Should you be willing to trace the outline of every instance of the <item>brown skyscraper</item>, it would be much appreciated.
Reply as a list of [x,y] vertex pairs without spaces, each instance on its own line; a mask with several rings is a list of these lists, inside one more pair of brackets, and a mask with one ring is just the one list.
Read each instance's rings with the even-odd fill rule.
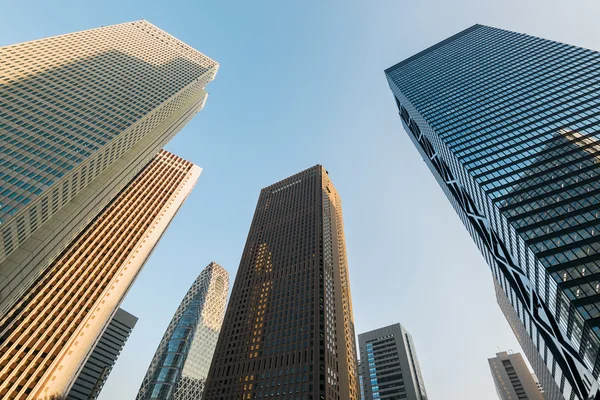
[[161,151],[79,235],[57,257],[35,282],[33,286],[0,321],[0,399],[41,399],[50,394],[66,394],[103,331],[168,225],[194,186],[200,174],[200,168],[166,151]]
[[353,400],[359,398],[355,336],[340,198],[322,166],[318,165],[263,189],[260,196],[237,275],[210,371],[204,396],[205,400],[230,400],[272,398],[315,400]]

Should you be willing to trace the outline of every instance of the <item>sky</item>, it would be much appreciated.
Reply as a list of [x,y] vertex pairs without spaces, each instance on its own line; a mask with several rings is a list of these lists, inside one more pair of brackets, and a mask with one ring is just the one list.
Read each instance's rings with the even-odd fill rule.
[[217,77],[207,88],[210,93],[206,106],[169,144],[166,148],[204,168],[196,187],[162,239],[121,307],[140,318],[101,394],[100,400],[133,399],[159,342],[177,306],[201,270],[214,260],[235,276],[260,189],[318,163],[325,166],[342,198],[356,332],[360,333],[400,321],[413,335],[429,399],[462,400],[496,399],[496,393],[486,360],[500,350],[521,350],[495,300],[491,272],[404,130],[382,70],[476,22],[600,50],[600,4],[595,0],[584,1],[528,0],[375,0],[283,1],[265,0],[177,1],[3,1],[0,46],[144,18],[221,63]]

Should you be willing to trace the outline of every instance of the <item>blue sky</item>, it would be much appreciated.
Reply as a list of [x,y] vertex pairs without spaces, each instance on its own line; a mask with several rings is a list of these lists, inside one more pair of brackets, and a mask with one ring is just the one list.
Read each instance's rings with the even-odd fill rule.
[[166,148],[204,168],[196,187],[144,269],[122,306],[140,319],[101,395],[101,399],[133,399],[160,339],[176,307],[197,275],[212,260],[219,262],[234,278],[260,189],[287,176],[318,163],[325,165],[343,200],[356,330],[362,332],[399,321],[414,337],[430,399],[459,400],[494,399],[496,395],[486,359],[499,350],[520,348],[495,302],[491,274],[462,225],[403,130],[382,70],[401,60],[473,24],[482,23],[600,50],[600,26],[595,19],[600,11],[597,1],[512,0],[496,1],[466,0],[278,1],[122,1],[11,1],[3,3],[0,46],[69,32],[145,18],[221,63],[218,76],[208,89],[211,94],[205,108]]

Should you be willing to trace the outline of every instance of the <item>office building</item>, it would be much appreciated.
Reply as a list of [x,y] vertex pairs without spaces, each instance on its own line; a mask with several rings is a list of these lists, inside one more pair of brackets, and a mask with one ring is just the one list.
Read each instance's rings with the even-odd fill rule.
[[519,318],[511,303],[500,285],[495,282],[495,289],[497,301],[507,320],[519,342],[523,351],[534,371],[537,371],[535,380],[541,389],[542,386],[540,382],[544,382],[543,393],[545,400],[563,400],[564,398],[559,387],[553,378],[550,370],[547,369],[545,365],[543,355],[538,352],[536,345],[528,333],[524,325],[519,322]]
[[0,318],[4,315],[56,256],[130,181],[203,106],[207,95],[204,88],[214,77],[218,67],[217,63],[146,21],[138,21],[94,29],[13,45],[0,48],[0,192]]
[[261,191],[234,285],[208,379],[203,400],[263,399],[277,397],[283,399],[314,399],[356,400],[359,396],[359,388],[351,296],[340,198],[325,169],[317,165],[265,188]]
[[597,235],[600,222],[599,144],[596,136],[600,130],[600,77],[594,72],[600,61],[598,52],[527,35],[480,25],[475,25],[389,68],[385,72],[405,129],[490,266],[495,281],[509,305],[501,308],[509,320],[544,389],[556,386],[567,400],[600,398],[597,381],[600,371],[600,242]]
[[94,400],[98,398],[100,392],[137,321],[137,317],[132,315],[119,307],[110,321],[103,333],[98,342],[94,347],[87,361],[79,373],[67,397],[71,400]]
[[427,396],[424,383],[412,337],[401,324],[395,324],[359,334],[359,349],[361,361],[361,367],[359,371],[364,387],[364,400],[380,399],[393,400],[403,399],[412,400],[427,400]]
[[500,400],[514,400],[518,399],[537,400],[545,400],[534,377],[530,372],[523,358],[520,353],[513,353],[501,352],[496,354],[496,357],[488,359],[488,360],[498,396]]
[[362,373],[362,366],[361,361],[359,358],[357,366],[358,364],[359,382],[359,388],[360,400],[365,400],[364,383],[364,381]]
[[200,168],[166,151],[161,151],[121,192],[52,262],[27,292],[0,321],[0,397],[8,399],[36,399],[51,395],[67,393],[106,325],[118,307],[160,238],[194,186],[200,174]]
[[154,399],[171,400],[197,400],[201,398],[223,320],[229,289],[229,274],[219,265],[213,261],[202,271],[185,296],[176,311],[154,355],[137,396],[138,400]]

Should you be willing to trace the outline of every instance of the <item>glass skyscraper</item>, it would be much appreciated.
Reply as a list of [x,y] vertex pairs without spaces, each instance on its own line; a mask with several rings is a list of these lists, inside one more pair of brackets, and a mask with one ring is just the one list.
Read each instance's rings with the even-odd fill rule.
[[405,129],[491,267],[495,283],[512,309],[502,308],[518,337],[528,358],[535,359],[532,365],[547,371],[536,371],[544,388],[556,386],[566,399],[599,399],[598,378],[600,371],[600,240],[598,234],[600,226],[600,143],[598,137],[600,126],[600,56],[598,52],[510,31],[475,25],[389,68],[385,72]]
[[136,21],[17,44],[0,48],[0,315],[1,317],[61,250],[108,204],[185,124],[204,106],[207,96],[204,88],[214,78],[219,64],[146,21]]
[[204,269],[188,291],[175,313],[154,355],[137,396],[138,400],[154,399],[175,400],[197,400],[201,398],[224,316],[229,288],[229,276],[225,269],[213,261]]
[[203,398],[207,400],[261,399],[274,398],[293,400],[357,400],[359,396],[355,334],[342,212],[341,200],[326,170],[320,164],[261,189],[260,195],[237,274]]

